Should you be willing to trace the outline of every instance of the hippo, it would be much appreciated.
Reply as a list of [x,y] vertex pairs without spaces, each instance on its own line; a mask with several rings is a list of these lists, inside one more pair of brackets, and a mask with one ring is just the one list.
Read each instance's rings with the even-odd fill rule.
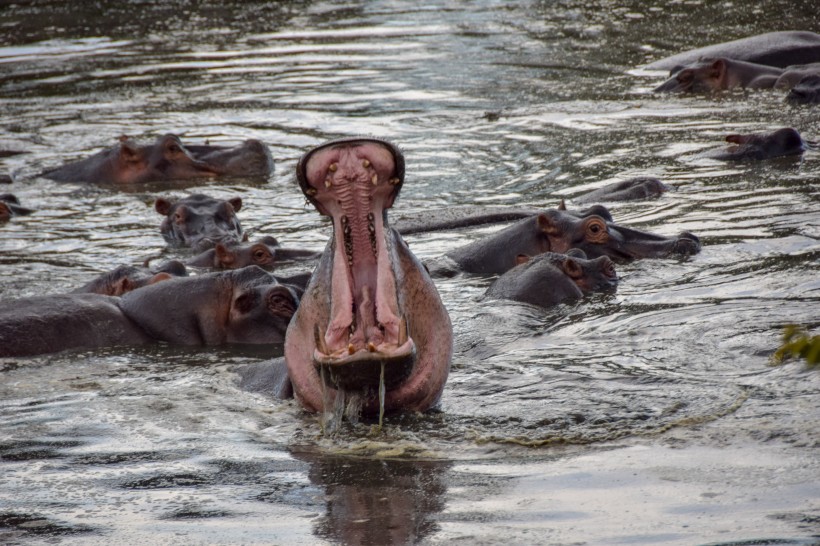
[[4,222],[9,221],[12,217],[20,215],[27,215],[35,212],[31,209],[21,206],[19,200],[15,195],[9,193],[5,193],[0,195],[0,222]]
[[492,283],[485,293],[485,297],[511,300],[547,308],[569,300],[578,299],[593,292],[614,290],[618,281],[612,261],[607,256],[601,256],[593,260],[586,259],[584,253],[574,249],[571,255],[560,254],[548,252],[532,258],[522,256],[518,265],[502,275]]
[[214,345],[231,343],[246,344],[280,344],[284,341],[285,331],[299,303],[297,292],[292,287],[282,284],[271,274],[256,266],[249,266],[242,269],[205,274],[194,277],[178,277],[124,294],[119,305],[123,313],[134,323],[139,325],[151,339],[182,345]]
[[426,411],[437,404],[449,373],[453,347],[453,331],[449,316],[429,275],[398,233],[389,226],[387,213],[403,186],[405,171],[404,156],[394,144],[375,138],[349,138],[329,141],[305,153],[298,161],[296,177],[302,192],[319,213],[331,217],[333,233],[314,271],[286,335],[284,357],[295,397],[308,411],[319,412],[345,406],[345,398],[349,396],[347,408],[368,415],[389,411]]
[[61,182],[87,182],[103,184],[138,184],[147,182],[225,176],[267,176],[273,171],[274,165],[269,149],[260,141],[252,139],[234,147],[203,145],[185,146],[177,135],[167,133],[151,144],[139,145],[125,135],[119,137],[118,145],[101,151],[83,160],[41,173],[41,176]]
[[772,132],[747,134],[734,134],[726,136],[725,140],[733,145],[726,148],[705,152],[704,156],[713,159],[736,161],[749,160],[762,160],[786,156],[795,156],[800,155],[807,150],[816,148],[818,143],[804,140],[798,131],[792,128],[782,128]]
[[685,231],[676,237],[666,237],[625,227],[614,223],[609,210],[599,204],[581,212],[566,211],[562,205],[517,222],[495,233],[449,252],[442,258],[427,261],[426,265],[433,276],[452,276],[460,272],[483,275],[496,275],[505,273],[517,265],[518,255],[536,255],[548,252],[564,253],[573,248],[581,249],[591,258],[605,255],[616,261],[626,262],[641,258],[655,258],[673,255],[692,255],[700,251],[700,241],[694,234]]
[[114,296],[120,296],[135,289],[159,282],[171,279],[175,276],[187,276],[187,271],[184,264],[174,259],[155,268],[122,265],[109,272],[102,274],[85,285],[73,291],[73,293],[93,293]]
[[307,259],[317,259],[322,253],[306,250],[282,248],[275,237],[267,236],[254,243],[232,245],[228,246],[218,242],[213,249],[206,250],[188,261],[187,265],[198,267],[204,267],[216,269],[236,269],[251,265],[256,265],[267,270],[273,270],[277,264],[289,261]]
[[196,159],[210,165],[221,176],[250,177],[266,177],[274,171],[274,161],[268,146],[256,139],[248,139],[239,145],[232,147],[209,145],[189,145],[187,148]]
[[126,317],[119,307],[119,298],[97,294],[59,294],[0,301],[0,357],[27,356],[71,350],[126,345],[142,345],[153,340],[136,324]]
[[660,196],[664,192],[669,191],[670,187],[664,184],[656,178],[648,177],[636,177],[630,179],[608,185],[580,196],[573,199],[576,203],[583,204],[594,202],[607,201],[631,201],[652,198]]
[[160,230],[165,240],[173,246],[188,247],[201,251],[214,247],[218,242],[226,245],[237,244],[246,239],[236,214],[242,207],[242,198],[236,197],[226,200],[219,200],[203,194],[194,194],[177,200],[158,198],[155,202],[155,210],[165,217],[161,223]]
[[14,180],[12,176],[4,173],[0,173],[0,184],[11,184],[15,181]]
[[726,58],[701,59],[684,67],[671,75],[669,79],[654,90],[656,92],[708,92],[728,90],[736,88],[761,89],[790,89],[806,76],[820,73],[820,63],[780,68]]
[[820,75],[810,75],[802,78],[789,92],[786,98],[786,102],[794,105],[811,104],[816,104],[820,103]]
[[644,68],[651,70],[668,70],[672,73],[677,72],[687,65],[704,58],[725,58],[782,68],[792,65],[820,62],[820,34],[807,31],[778,31],[752,36],[728,42],[708,46],[684,52],[649,63]]

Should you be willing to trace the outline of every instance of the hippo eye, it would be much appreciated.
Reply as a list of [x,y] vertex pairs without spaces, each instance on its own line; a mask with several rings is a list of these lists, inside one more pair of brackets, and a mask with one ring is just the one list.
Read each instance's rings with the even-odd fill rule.
[[595,243],[602,243],[609,239],[606,225],[603,219],[597,217],[589,218],[586,228],[586,234],[589,241]]
[[170,144],[167,149],[170,153],[176,154],[181,153],[181,148],[176,144]]
[[265,260],[267,256],[267,253],[263,250],[259,249],[259,250],[254,251],[253,256],[256,261],[261,262]]

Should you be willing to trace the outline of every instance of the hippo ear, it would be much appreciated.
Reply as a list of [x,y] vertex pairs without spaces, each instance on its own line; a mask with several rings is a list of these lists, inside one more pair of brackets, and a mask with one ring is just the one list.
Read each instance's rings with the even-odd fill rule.
[[567,258],[563,264],[563,270],[567,275],[573,279],[579,278],[583,276],[583,269],[579,262],[572,258]]
[[155,210],[160,214],[166,216],[169,214],[173,204],[172,202],[164,198],[160,197],[155,202]]
[[214,249],[215,253],[215,259],[217,267],[222,268],[229,269],[236,260],[236,254],[221,243],[217,243]]
[[234,212],[239,212],[241,209],[242,205],[242,201],[241,197],[235,197],[228,200],[228,203],[230,203],[234,210]]
[[137,284],[127,277],[122,277],[113,283],[112,287],[112,291],[111,295],[116,296],[120,296],[137,288]]
[[561,199],[560,204],[559,202],[558,210],[566,211],[567,209],[566,204],[564,199]]
[[560,230],[556,223],[551,220],[546,214],[541,213],[537,216],[537,220],[538,228],[543,232],[549,235],[556,236],[560,234]]
[[119,156],[120,159],[125,162],[134,162],[139,160],[139,151],[133,142],[128,139],[126,136],[124,141],[122,136],[120,137]]
[[261,237],[260,242],[265,244],[269,246],[279,246],[279,242],[278,241],[275,237],[271,236],[266,236],[262,238]]
[[159,282],[166,281],[171,279],[174,277],[169,273],[165,272],[161,272],[154,275],[149,279],[147,283],[148,285],[155,284]]
[[531,256],[524,254],[518,254],[515,259],[515,261],[516,265],[520,265],[528,262],[531,258]]
[[289,289],[281,285],[277,285],[270,289],[266,296],[266,302],[268,309],[272,315],[279,316],[290,319],[296,311],[298,303],[293,294]]
[[719,58],[714,61],[710,67],[710,77],[717,79],[723,79],[727,71],[727,67],[726,63],[724,59]]

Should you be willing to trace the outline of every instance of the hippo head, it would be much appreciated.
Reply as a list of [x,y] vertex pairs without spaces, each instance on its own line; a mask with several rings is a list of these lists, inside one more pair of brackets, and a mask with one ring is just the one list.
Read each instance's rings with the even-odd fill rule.
[[663,257],[674,254],[683,255],[695,254],[700,251],[700,241],[694,234],[685,231],[676,237],[667,237],[625,227],[612,222],[612,216],[606,208],[599,204],[579,213],[572,213],[561,208],[549,210],[538,215],[536,220],[538,227],[546,236],[549,241],[549,250],[558,253],[565,253],[571,249],[580,249],[589,257],[607,256],[616,261],[629,261],[642,258]]
[[687,92],[698,93],[703,93],[717,90],[726,89],[726,80],[727,65],[725,59],[719,58],[717,59],[703,59],[689,65],[673,71],[670,78],[654,90],[654,92],[662,92],[683,93]]
[[785,100],[791,104],[815,104],[820,103],[820,75],[814,74],[803,77],[789,92]]
[[199,250],[211,248],[218,243],[229,245],[239,243],[243,238],[243,232],[236,214],[241,209],[242,199],[237,197],[226,200],[218,200],[202,194],[196,194],[174,201],[159,197],[155,203],[156,211],[165,216],[160,229],[166,241],[173,245],[189,247]]
[[609,292],[616,289],[618,282],[618,277],[612,260],[607,256],[600,256],[590,260],[582,250],[576,248],[568,251],[560,266],[561,270],[573,281],[584,294],[589,294],[595,292]]
[[397,233],[388,226],[386,212],[393,204],[404,182],[404,157],[395,146],[385,141],[369,138],[352,138],[328,142],[306,153],[297,164],[297,181],[304,194],[320,213],[332,218],[333,234],[307,288],[287,334],[285,356],[296,396],[308,410],[321,411],[328,399],[352,391],[363,396],[363,411],[372,412],[380,408],[376,394],[382,388],[384,409],[425,410],[438,400],[448,373],[452,349],[452,329],[447,314],[427,273]]
[[734,145],[726,148],[718,158],[722,159],[745,160],[743,159],[760,160],[782,156],[799,155],[807,150],[807,144],[802,138],[798,131],[792,128],[782,128],[769,133],[753,134],[732,134],[725,137],[726,141]]
[[225,176],[243,176],[248,177],[269,175],[274,169],[274,161],[268,147],[258,139],[248,139],[238,146],[232,147],[208,146],[188,146],[195,157]]
[[148,163],[147,171],[144,176],[145,180],[166,180],[205,177],[216,177],[221,171],[207,162],[195,158],[182,142],[178,136],[171,134],[167,134],[157,139],[152,146],[147,147]]

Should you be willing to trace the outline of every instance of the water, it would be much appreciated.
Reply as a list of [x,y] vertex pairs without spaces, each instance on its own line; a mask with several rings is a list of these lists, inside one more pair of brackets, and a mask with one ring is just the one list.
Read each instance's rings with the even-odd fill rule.
[[[488,279],[444,280],[437,284],[455,326],[455,358],[439,413],[386,416],[381,432],[374,421],[342,425],[333,436],[322,436],[319,419],[295,405],[237,389],[235,368],[268,358],[268,349],[156,347],[79,352],[0,361],[0,539],[14,543],[432,543],[809,544],[818,542],[820,514],[820,374],[797,361],[768,365],[786,323],[818,331],[820,306],[820,153],[809,152],[802,159],[731,165],[696,157],[728,134],[793,126],[812,139],[820,135],[818,107],[788,107],[780,91],[738,92],[712,97],[657,96],[650,91],[664,76],[635,70],[643,63],[681,50],[771,30],[819,28],[814,2],[565,2],[328,2],[66,3],[6,4],[0,11],[0,149],[29,152],[0,159],[0,171],[16,179],[8,188],[37,213],[0,226],[0,298],[67,292],[104,271],[154,255],[181,256],[164,248],[154,198],[200,191],[219,197],[242,196],[241,222],[253,237],[272,234],[287,246],[322,249],[330,227],[298,193],[292,170],[303,151],[329,138],[361,134],[391,139],[406,153],[408,177],[396,210],[420,213],[457,204],[550,206],[613,181],[639,175],[657,176],[676,189],[655,201],[610,206],[620,223],[669,235],[688,229],[702,238],[703,252],[691,258],[644,261],[619,266],[619,292],[544,311],[513,304],[481,301]],[[145,142],[170,131],[187,141],[234,144],[251,137],[269,143],[278,166],[269,180],[154,185],[128,190],[55,183],[36,176],[40,171],[94,153],[124,133]],[[409,236],[410,247],[422,258],[433,257],[498,228]]]

